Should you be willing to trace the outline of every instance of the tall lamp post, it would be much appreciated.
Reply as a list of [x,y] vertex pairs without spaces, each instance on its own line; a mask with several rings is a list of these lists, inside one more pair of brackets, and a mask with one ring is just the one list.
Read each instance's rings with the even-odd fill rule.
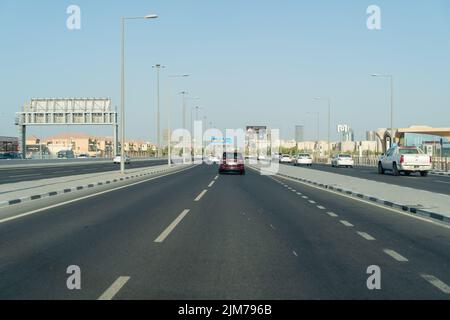
[[311,115],[315,115],[317,118],[317,144],[319,144],[320,136],[320,113],[318,112],[307,112],[307,114]]
[[390,111],[390,125],[391,143],[391,147],[395,140],[395,136],[393,123],[394,121],[394,79],[393,75],[387,74],[372,74],[372,77],[380,77],[389,78],[390,80],[390,93],[391,97],[390,98],[391,102]]
[[[169,98],[168,117],[168,164],[169,168],[171,165],[171,123],[170,119],[171,107],[171,96],[172,92],[171,85],[171,81],[169,81],[169,91],[168,89]],[[187,74],[182,74],[178,75],[173,75],[169,76],[169,79],[182,78],[188,77],[191,75]]]
[[156,19],[158,16],[154,14],[150,14],[143,17],[121,17],[121,34],[122,32],[121,39],[121,118],[121,134],[120,132],[121,138],[121,154],[120,152],[121,158],[120,171],[123,175],[125,172],[125,161],[124,156],[125,156],[124,152],[125,140],[125,20],[152,19]]
[[331,141],[331,99],[329,98],[324,98],[318,97],[314,99],[318,101],[320,100],[324,100],[328,102],[328,127],[327,144],[327,148],[330,152],[330,157],[331,155],[331,149],[332,149],[330,145]]
[[152,68],[156,69],[157,79],[157,156],[161,158],[161,138],[160,117],[160,69],[166,67],[159,64],[157,64]]

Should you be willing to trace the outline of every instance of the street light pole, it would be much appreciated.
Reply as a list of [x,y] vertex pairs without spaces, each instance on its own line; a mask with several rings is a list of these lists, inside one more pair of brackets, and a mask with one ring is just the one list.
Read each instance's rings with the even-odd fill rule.
[[123,175],[125,172],[124,146],[125,144],[125,20],[148,19],[153,19],[157,18],[157,15],[152,14],[142,17],[122,17],[121,20],[121,122],[120,120],[121,126],[121,134],[120,132],[121,140],[121,151],[120,155],[121,155],[120,171]]
[[160,117],[160,69],[165,67],[160,64],[156,64],[156,65],[152,67],[156,69],[157,77],[157,156],[161,158],[161,138]]
[[393,143],[395,143],[394,123],[394,76],[390,74],[372,74],[372,77],[382,77],[389,78],[390,80],[390,100],[391,105],[390,110],[390,125],[391,143],[391,147]]
[[185,156],[186,150],[186,137],[185,133],[186,127],[186,96],[188,93],[187,91],[183,91],[180,93],[182,96],[182,120],[183,138],[183,164],[187,163],[186,162],[186,158]]
[[[168,116],[168,165],[170,168],[172,160],[171,159],[171,123],[170,118],[171,110],[171,106],[172,98],[171,100],[172,88],[171,81],[169,81],[169,86],[168,91],[169,97]],[[170,79],[177,78],[189,77],[189,75],[187,74],[184,74],[180,75],[175,75],[169,76]]]
[[324,98],[318,97],[314,99],[317,100],[326,100],[328,103],[328,127],[327,148],[329,151],[331,157],[331,151],[332,149],[330,143],[331,145],[331,99],[329,98]]

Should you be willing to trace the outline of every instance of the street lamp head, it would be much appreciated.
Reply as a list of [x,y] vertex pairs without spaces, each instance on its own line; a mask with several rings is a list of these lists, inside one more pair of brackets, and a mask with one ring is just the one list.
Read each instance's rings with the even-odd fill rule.
[[145,16],[144,19],[154,19],[158,18],[158,15],[154,14],[149,14]]
[[373,74],[370,76],[374,77],[378,77],[380,75],[378,74]]

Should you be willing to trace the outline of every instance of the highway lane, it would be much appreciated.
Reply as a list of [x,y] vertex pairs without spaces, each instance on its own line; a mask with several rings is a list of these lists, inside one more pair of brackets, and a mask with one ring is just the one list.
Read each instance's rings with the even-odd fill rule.
[[416,174],[409,176],[402,175],[397,177],[388,172],[384,175],[379,175],[376,167],[366,167],[342,168],[335,168],[328,165],[320,164],[315,164],[309,169],[334,173],[344,175],[386,183],[401,186],[443,194],[450,195],[450,177],[430,175],[427,177],[421,177],[420,175]]
[[[450,279],[450,232],[448,228],[415,219],[358,201],[276,177],[263,177],[250,170],[246,176],[225,175],[218,177],[216,167],[203,165],[177,174],[55,208],[21,219],[0,224],[0,298],[79,299],[111,298],[118,299],[346,299],[418,298],[449,299],[449,294],[444,292]],[[69,291],[66,287],[66,267],[72,264],[80,265],[82,272],[82,291]],[[372,265],[380,266],[382,273],[382,291],[369,291],[366,286],[366,268]]]
[[[92,162],[84,164],[71,165],[49,166],[22,168],[4,168],[0,169],[0,184],[12,183],[17,182],[36,180],[52,178],[68,176],[101,172],[105,172],[119,170],[120,166],[111,162],[112,163],[98,163]],[[168,160],[150,160],[146,161],[135,161],[128,165],[126,165],[126,168],[132,169],[166,164]]]

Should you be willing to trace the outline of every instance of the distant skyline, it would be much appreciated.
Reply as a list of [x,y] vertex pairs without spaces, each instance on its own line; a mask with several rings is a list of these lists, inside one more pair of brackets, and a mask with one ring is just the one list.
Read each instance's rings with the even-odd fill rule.
[[[168,75],[186,73],[191,77],[172,81],[173,94],[184,90],[201,100],[188,100],[188,107],[201,106],[200,117],[205,116],[219,128],[243,128],[247,125],[264,125],[280,129],[282,139],[294,139],[296,125],[303,125],[305,139],[316,139],[317,119],[311,112],[320,112],[320,139],[327,139],[327,106],[325,101],[313,101],[316,96],[329,97],[332,102],[332,138],[337,139],[336,125],[347,124],[353,128],[357,139],[364,137],[366,130],[389,127],[390,93],[388,79],[369,77],[374,73],[393,74],[395,78],[395,109],[394,126],[427,125],[437,127],[450,127],[450,0],[435,0],[413,3],[405,0],[391,1],[320,0],[316,1],[196,0],[123,1],[89,0],[56,1],[0,0],[1,74],[0,136],[17,136],[17,129],[14,125],[14,113],[31,98],[110,97],[117,108],[120,103],[120,17],[156,13],[160,18],[150,21],[128,21],[126,28],[126,106],[127,138],[156,142],[156,75],[152,65],[159,63],[167,67],[161,71],[162,130],[167,128]],[[100,135],[112,135],[112,128],[69,127],[63,126],[56,128],[30,128],[29,135],[46,136],[61,132],[84,132]],[[381,8],[382,30],[370,30],[366,27],[367,7],[374,4]],[[81,30],[68,30],[66,8],[74,4],[81,8]],[[172,100],[173,127],[181,127],[181,97],[173,95]]]

